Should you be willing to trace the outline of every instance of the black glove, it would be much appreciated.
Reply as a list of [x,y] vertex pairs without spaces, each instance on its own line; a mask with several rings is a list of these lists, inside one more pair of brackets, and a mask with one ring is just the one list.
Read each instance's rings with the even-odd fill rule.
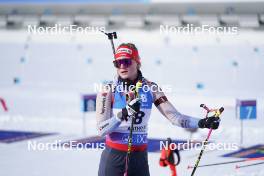
[[121,120],[125,120],[127,121],[130,116],[139,112],[140,110],[140,99],[138,98],[133,99],[130,103],[128,103],[126,107],[122,109],[122,115]]
[[209,128],[216,129],[219,127],[220,119],[221,118],[217,117],[211,116],[213,117],[209,117],[199,120],[198,124],[199,128],[206,128],[211,129]]

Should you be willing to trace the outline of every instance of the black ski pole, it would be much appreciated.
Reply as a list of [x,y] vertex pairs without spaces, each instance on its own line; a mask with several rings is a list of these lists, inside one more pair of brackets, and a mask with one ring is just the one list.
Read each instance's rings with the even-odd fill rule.
[[236,169],[247,167],[258,165],[264,164],[264,162],[259,162],[261,163],[257,163],[245,165],[239,166],[237,164]]
[[[126,157],[125,170],[124,176],[128,176],[129,159],[130,157],[132,145],[132,137],[134,124],[135,116],[137,114],[133,114],[131,118],[130,133],[129,132],[128,144],[128,148]],[[142,86],[142,82],[140,81],[138,81],[136,85],[135,92],[136,98],[139,98],[139,88],[143,87]]]
[[117,39],[117,33],[115,32],[107,33],[103,31],[100,31],[109,37],[107,38],[110,40],[113,52],[114,56],[115,54],[115,48],[114,44],[113,39]]
[[[251,158],[240,160],[238,160],[223,162],[216,163],[201,165],[197,167],[202,167],[213,166],[222,165],[236,163],[244,162],[253,161],[260,160],[264,160],[264,157],[261,157],[257,158]],[[190,166],[190,164],[187,168],[187,169],[191,169],[195,167],[194,166]]]
[[[213,129],[211,128],[210,127],[207,137],[202,146],[202,148],[200,152],[194,167],[192,172],[191,175],[192,176],[193,176],[198,166],[202,156],[207,144],[210,137]],[[206,105],[202,104],[199,106],[203,108],[207,111],[206,116],[207,119],[208,117],[208,115],[210,112],[214,112],[215,113],[214,116],[215,117],[219,118],[221,114],[224,110],[224,108],[222,107],[219,109],[209,109]]]
[[[202,165],[198,166],[199,168],[202,167],[214,166],[221,165],[229,164],[243,162],[247,161],[247,159],[243,160],[239,160],[224,162],[217,163]],[[193,169],[194,167],[195,166],[190,166],[190,165],[186,168],[189,169]]]

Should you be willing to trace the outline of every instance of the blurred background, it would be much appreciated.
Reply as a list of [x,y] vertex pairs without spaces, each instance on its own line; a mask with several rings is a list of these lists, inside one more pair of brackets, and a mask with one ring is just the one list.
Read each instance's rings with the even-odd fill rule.
[[[221,127],[213,134],[212,141],[236,143],[240,148],[236,156],[223,157],[231,151],[217,151],[206,153],[204,163],[230,160],[234,157],[246,158],[263,156],[264,142],[263,118],[264,109],[264,1],[236,0],[220,0],[216,1],[202,0],[113,0],[109,1],[81,0],[0,0],[0,142],[0,175],[10,176],[23,175],[97,175],[99,161],[101,150],[43,151],[29,151],[27,147],[30,140],[41,142],[79,140],[83,142],[98,142],[95,124],[95,83],[105,83],[114,79],[116,72],[112,64],[113,56],[110,43],[106,36],[97,29],[102,29],[108,32],[117,32],[117,37],[114,41],[116,47],[122,43],[133,42],[137,47],[142,60],[142,71],[144,76],[162,87],[169,86],[171,91],[166,92],[168,98],[180,112],[200,118],[204,118],[204,112],[199,106],[202,102],[213,108],[225,107]],[[189,139],[204,140],[207,130],[199,130],[194,133],[172,126],[154,107],[149,125],[149,138],[157,141],[171,137],[176,141]],[[217,175],[264,175],[263,164],[239,170],[234,169],[234,165],[199,169],[196,174],[206,176],[213,172]],[[149,153],[151,175],[169,175],[169,169],[158,167],[159,150]],[[190,175],[187,165],[194,163],[199,151],[182,152],[183,161],[179,168],[179,175]],[[88,28],[90,32],[84,34],[77,31],[57,33],[53,31],[45,32],[49,27],[59,29],[69,26]],[[212,27],[212,31],[188,33],[174,29],[191,25],[195,28],[205,25]],[[212,32],[220,26],[230,30],[233,26],[238,30],[234,33]],[[245,155],[245,152],[253,151],[252,156]],[[32,27],[38,28],[38,32],[32,32]],[[164,26],[172,30],[164,32]]]

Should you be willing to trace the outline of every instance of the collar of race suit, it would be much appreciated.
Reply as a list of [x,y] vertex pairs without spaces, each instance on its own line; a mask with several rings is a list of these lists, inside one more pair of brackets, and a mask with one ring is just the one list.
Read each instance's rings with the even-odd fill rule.
[[142,72],[139,70],[138,69],[137,78],[134,80],[126,79],[122,79],[119,75],[118,79],[118,83],[123,85],[124,88],[126,88],[133,85],[134,87],[138,81],[142,81],[143,79]]

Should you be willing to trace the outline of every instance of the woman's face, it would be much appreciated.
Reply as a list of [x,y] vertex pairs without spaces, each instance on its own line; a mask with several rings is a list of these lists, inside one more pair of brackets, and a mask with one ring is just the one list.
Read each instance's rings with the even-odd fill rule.
[[137,75],[138,66],[137,62],[132,59],[130,60],[132,61],[131,65],[127,66],[124,64],[120,64],[120,66],[121,67],[117,68],[117,74],[123,79],[128,79],[132,80],[136,79]]

